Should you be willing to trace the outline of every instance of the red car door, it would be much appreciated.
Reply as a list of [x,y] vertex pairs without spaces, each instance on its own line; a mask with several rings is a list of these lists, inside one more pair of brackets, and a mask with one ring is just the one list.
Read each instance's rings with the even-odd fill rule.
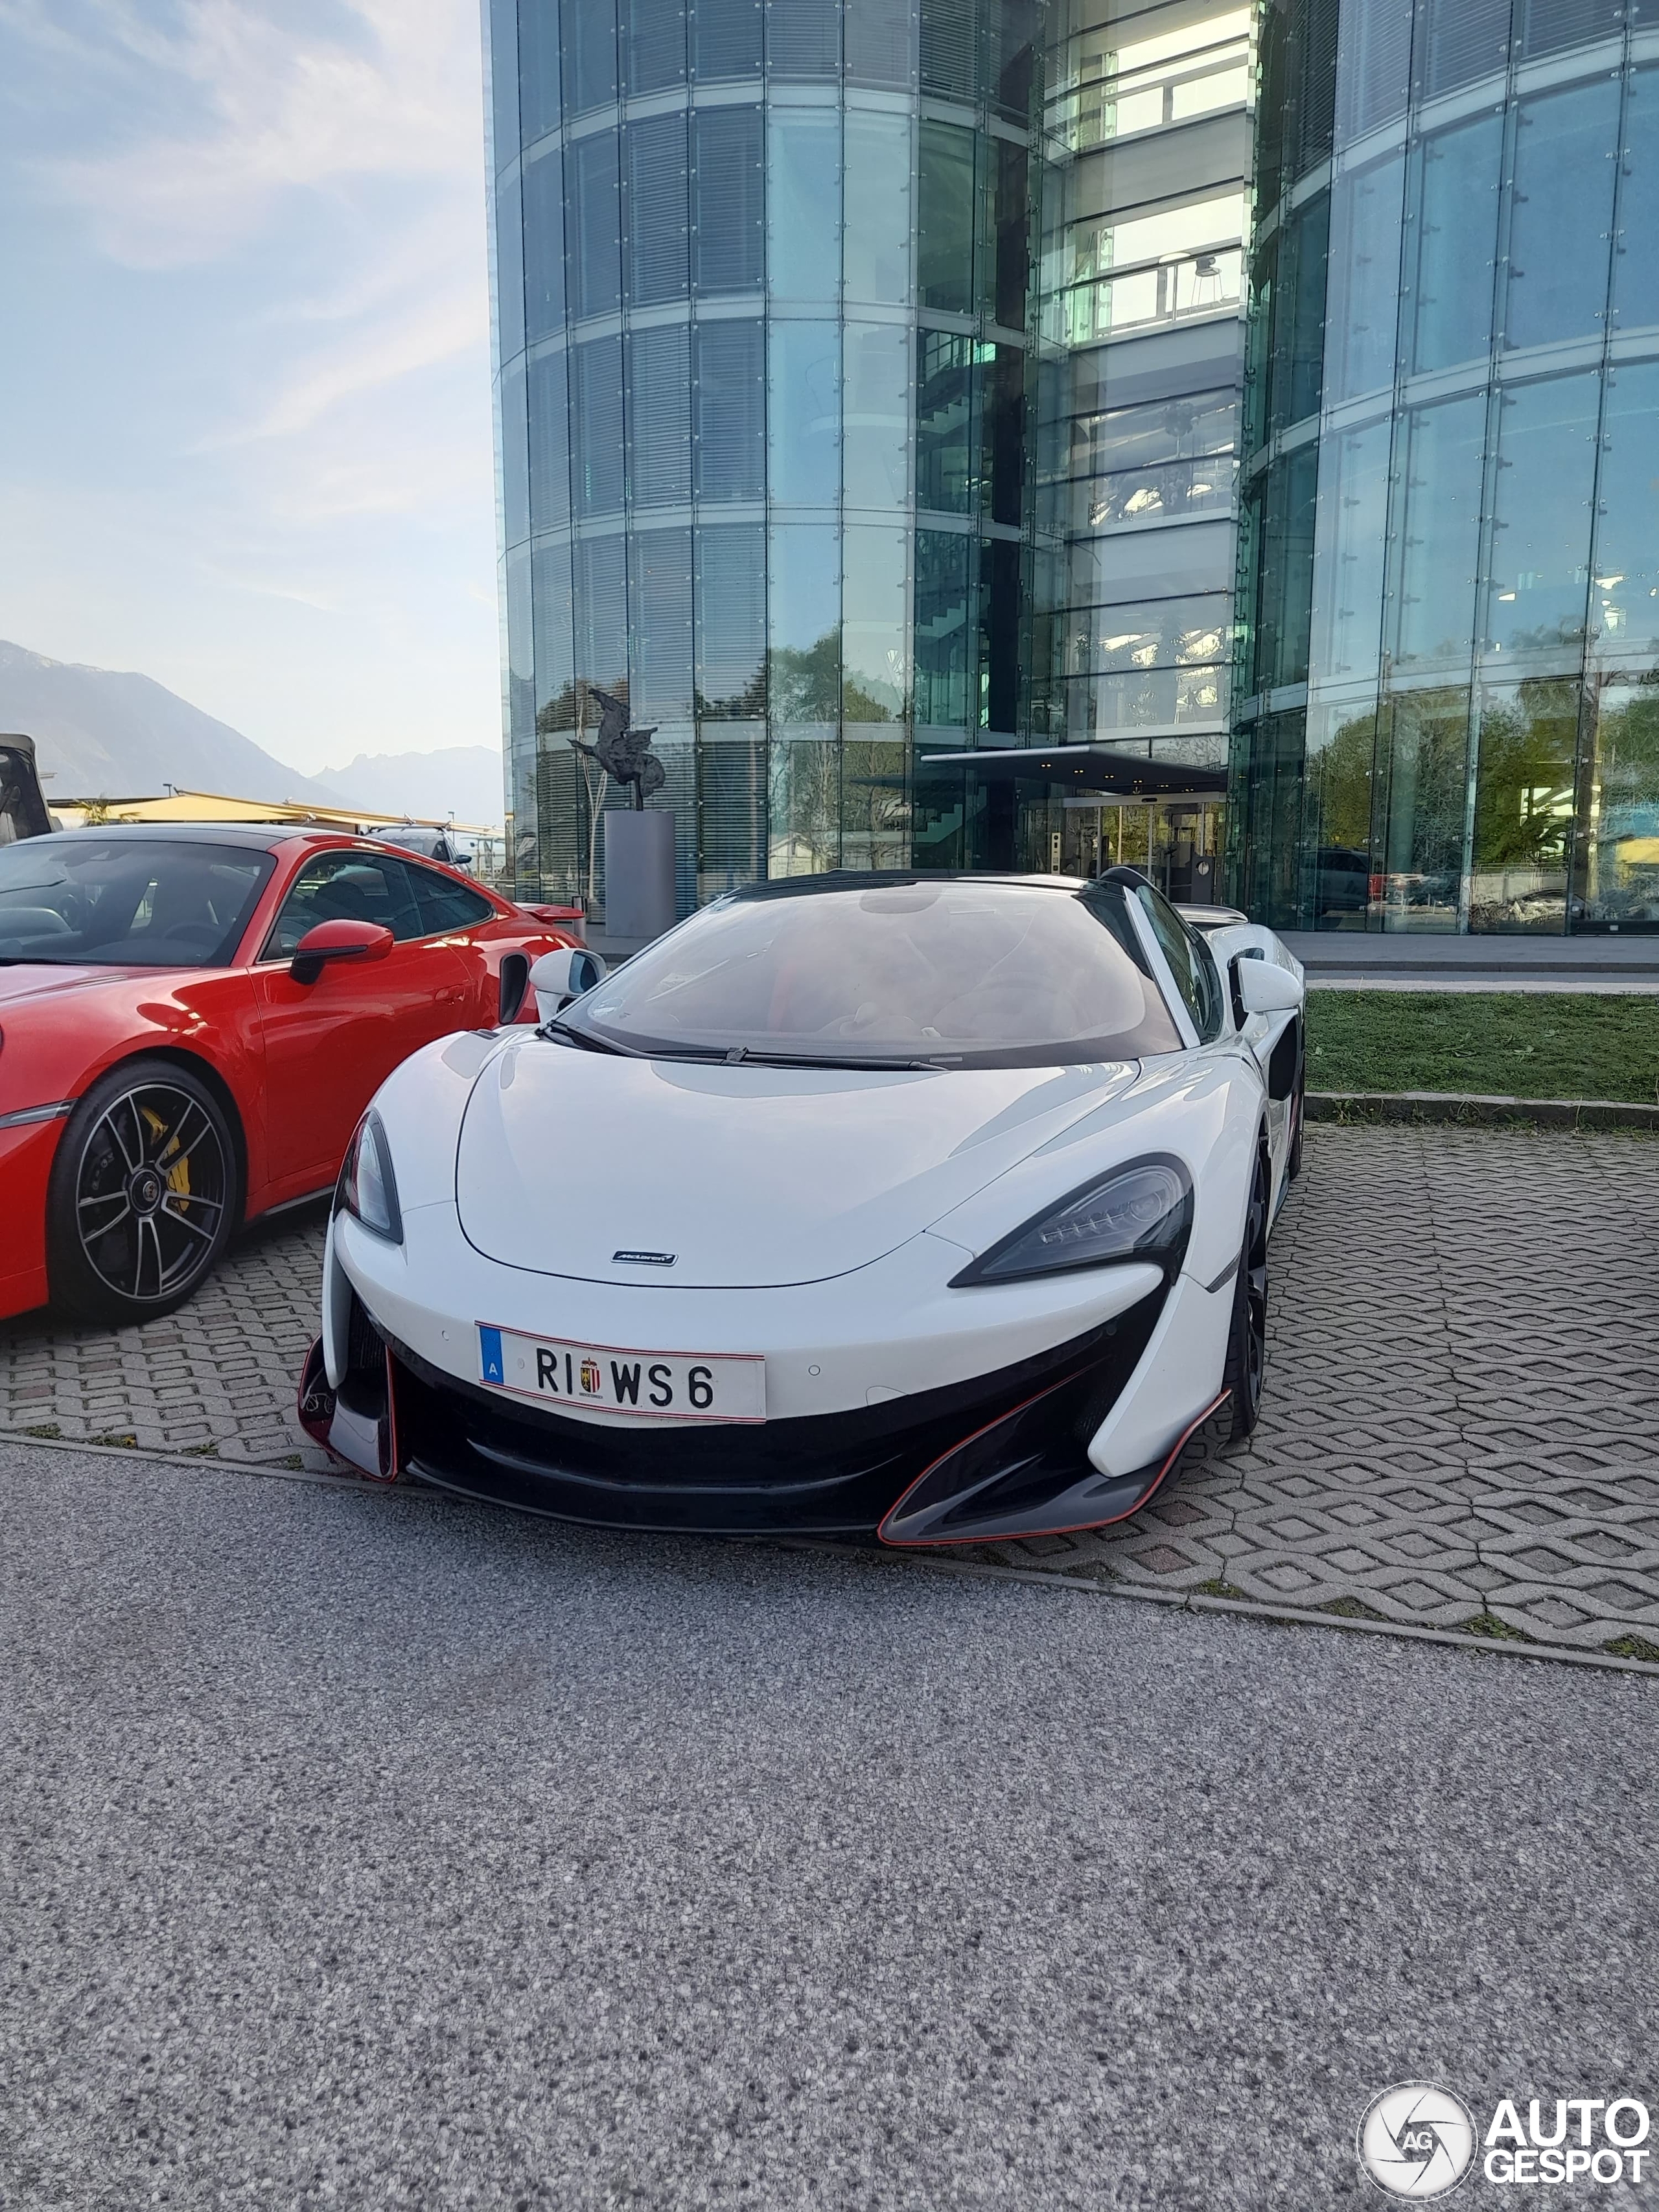
[[[372,1095],[392,1068],[421,1046],[469,1023],[468,977],[459,953],[430,934],[403,860],[360,846],[314,853],[304,862],[285,896],[256,970],[264,1045],[268,1172],[275,1200],[300,1189],[322,1187],[337,1170],[350,1133]],[[396,941],[390,953],[380,961],[329,963],[313,983],[300,984],[289,971],[299,939],[318,922],[341,918],[368,921],[389,927]]]

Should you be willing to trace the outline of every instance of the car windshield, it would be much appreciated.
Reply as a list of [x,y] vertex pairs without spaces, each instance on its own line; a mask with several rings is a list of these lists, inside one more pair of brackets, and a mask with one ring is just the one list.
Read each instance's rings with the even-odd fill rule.
[[157,968],[219,966],[231,958],[273,862],[267,853],[193,842],[107,837],[85,830],[0,847],[0,963],[134,965]]
[[872,884],[868,880],[802,893],[739,895],[708,908],[566,1009],[560,1024],[582,1039],[655,1056],[762,1058],[813,1064],[1017,1066],[1127,1059],[1180,1050],[1180,1037],[1143,957],[1120,890],[1109,884],[1077,889],[963,879]]

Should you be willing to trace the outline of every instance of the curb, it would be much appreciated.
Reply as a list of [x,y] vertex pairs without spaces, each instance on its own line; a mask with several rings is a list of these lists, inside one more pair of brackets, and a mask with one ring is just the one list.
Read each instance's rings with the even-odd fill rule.
[[1396,1121],[1584,1129],[1629,1128],[1659,1131],[1659,1106],[1626,1102],[1534,1099],[1508,1097],[1421,1091],[1376,1094],[1309,1092],[1305,1096],[1307,1119],[1324,1122]]

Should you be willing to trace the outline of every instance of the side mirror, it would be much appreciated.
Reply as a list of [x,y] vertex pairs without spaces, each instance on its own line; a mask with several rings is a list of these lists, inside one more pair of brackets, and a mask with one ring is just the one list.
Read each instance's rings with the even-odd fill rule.
[[395,942],[391,929],[368,921],[343,918],[316,924],[301,937],[293,956],[289,973],[295,981],[306,986],[316,982],[326,963],[342,961],[376,961],[387,957]]
[[541,956],[530,969],[529,984],[535,995],[539,1022],[550,1021],[568,1002],[597,986],[607,971],[600,957],[585,947],[563,947]]
[[1266,1015],[1300,1010],[1304,1001],[1304,987],[1289,970],[1266,960],[1240,957],[1233,963],[1237,1002],[1245,1015]]

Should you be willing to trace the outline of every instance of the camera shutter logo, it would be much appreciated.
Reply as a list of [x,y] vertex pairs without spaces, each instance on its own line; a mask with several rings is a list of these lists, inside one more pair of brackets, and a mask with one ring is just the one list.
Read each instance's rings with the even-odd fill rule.
[[1474,2159],[1479,2136],[1470,2110],[1455,2094],[1431,2084],[1408,2083],[1390,2087],[1373,2100],[1359,2125],[1357,2151],[1363,2172],[1383,2192],[1400,2198],[1426,2202],[1448,2194],[1462,2183]]

